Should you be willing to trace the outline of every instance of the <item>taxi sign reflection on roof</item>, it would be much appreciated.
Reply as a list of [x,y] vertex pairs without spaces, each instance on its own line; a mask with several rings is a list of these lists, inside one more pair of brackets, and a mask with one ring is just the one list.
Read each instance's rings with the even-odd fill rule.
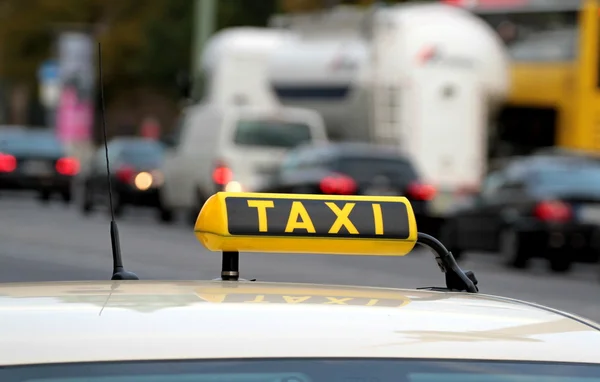
[[195,227],[195,233],[199,241],[210,251],[230,251],[312,253],[404,256],[412,250],[417,240],[417,230],[415,216],[409,201],[403,197],[384,197],[340,196],[219,192],[208,199],[198,217]]

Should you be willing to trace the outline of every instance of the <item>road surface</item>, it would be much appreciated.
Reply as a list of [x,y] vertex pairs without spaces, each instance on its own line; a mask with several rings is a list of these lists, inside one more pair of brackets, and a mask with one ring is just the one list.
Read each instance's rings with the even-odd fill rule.
[[[1,193],[0,198],[0,282],[75,280],[109,280],[111,273],[111,253],[108,215],[102,210],[90,217],[82,217],[74,206],[66,207],[58,200],[45,207],[31,197]],[[266,281],[308,282],[414,288],[426,286],[444,286],[443,276],[430,253],[421,251],[403,258],[307,255],[242,254],[240,261],[241,277]],[[119,225],[124,261],[127,269],[135,272],[143,279],[168,279],[185,280],[218,278],[220,273],[220,254],[206,251],[193,235],[192,229],[183,223],[167,226],[158,223],[152,211],[133,209],[119,221]],[[600,322],[600,283],[597,278],[600,266],[581,265],[568,275],[556,275],[549,272],[543,262],[530,271],[510,271],[503,268],[493,254],[469,254],[462,267],[476,272],[481,292],[528,300],[576,313]]]

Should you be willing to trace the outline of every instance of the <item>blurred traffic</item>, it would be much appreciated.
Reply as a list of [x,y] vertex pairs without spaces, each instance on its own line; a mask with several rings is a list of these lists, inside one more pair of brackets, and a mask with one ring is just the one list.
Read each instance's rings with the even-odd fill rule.
[[[599,0],[443,1],[426,4],[339,4],[319,6],[316,2],[259,1],[262,5],[242,11],[233,2],[206,0],[177,4],[157,0],[139,22],[139,65],[122,65],[128,42],[119,41],[122,20],[97,22],[95,33],[65,26],[56,36],[56,49],[33,63],[28,73],[0,64],[2,111],[0,115],[0,195],[33,192],[44,204],[58,197],[69,215],[76,208],[77,218],[88,222],[98,210],[109,214],[109,180],[114,212],[119,219],[146,209],[154,215],[158,227],[189,232],[206,200],[217,191],[346,195],[401,195],[411,200],[420,232],[436,234],[460,262],[470,261],[471,253],[483,263],[499,264],[508,284],[517,270],[532,272],[534,259],[541,259],[557,279],[581,263],[600,269],[600,142],[596,129],[600,115],[599,52]],[[108,53],[106,111],[98,98],[97,41]],[[187,51],[185,57],[170,57],[166,35],[177,19],[186,35],[171,37],[173,51]],[[10,0],[6,14],[14,23],[27,13]],[[109,166],[108,170],[100,117],[107,117]],[[25,59],[7,42],[3,61]],[[0,47],[17,25],[0,26]],[[22,89],[37,79],[38,97]],[[375,271],[364,283],[377,283]]]

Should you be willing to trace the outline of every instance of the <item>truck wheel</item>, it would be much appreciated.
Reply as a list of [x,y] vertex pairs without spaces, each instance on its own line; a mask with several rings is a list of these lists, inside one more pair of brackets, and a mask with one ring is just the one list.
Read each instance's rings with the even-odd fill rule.
[[501,231],[499,239],[500,255],[504,265],[510,268],[525,269],[529,266],[529,255],[525,246],[518,232],[511,228],[506,228]]

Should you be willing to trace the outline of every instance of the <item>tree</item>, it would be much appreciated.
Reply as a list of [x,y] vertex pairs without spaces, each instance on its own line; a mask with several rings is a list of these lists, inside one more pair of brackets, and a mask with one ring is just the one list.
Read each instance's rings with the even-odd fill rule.
[[260,0],[256,1],[240,0],[218,0],[217,4],[218,10],[218,16],[217,25],[218,29],[236,26],[265,26],[271,15],[277,11],[277,0]]
[[4,0],[0,4],[0,46],[2,46],[2,65],[0,69],[0,76],[19,82],[31,82],[35,80],[35,74],[40,63],[55,53],[53,44],[55,33],[62,28],[86,26],[95,33],[96,37],[103,45],[104,70],[108,83],[123,81],[127,85],[141,81],[160,84],[164,82],[165,73],[174,71],[183,62],[187,63],[191,31],[191,6],[188,1],[153,0],[143,2],[142,6],[138,0]]

